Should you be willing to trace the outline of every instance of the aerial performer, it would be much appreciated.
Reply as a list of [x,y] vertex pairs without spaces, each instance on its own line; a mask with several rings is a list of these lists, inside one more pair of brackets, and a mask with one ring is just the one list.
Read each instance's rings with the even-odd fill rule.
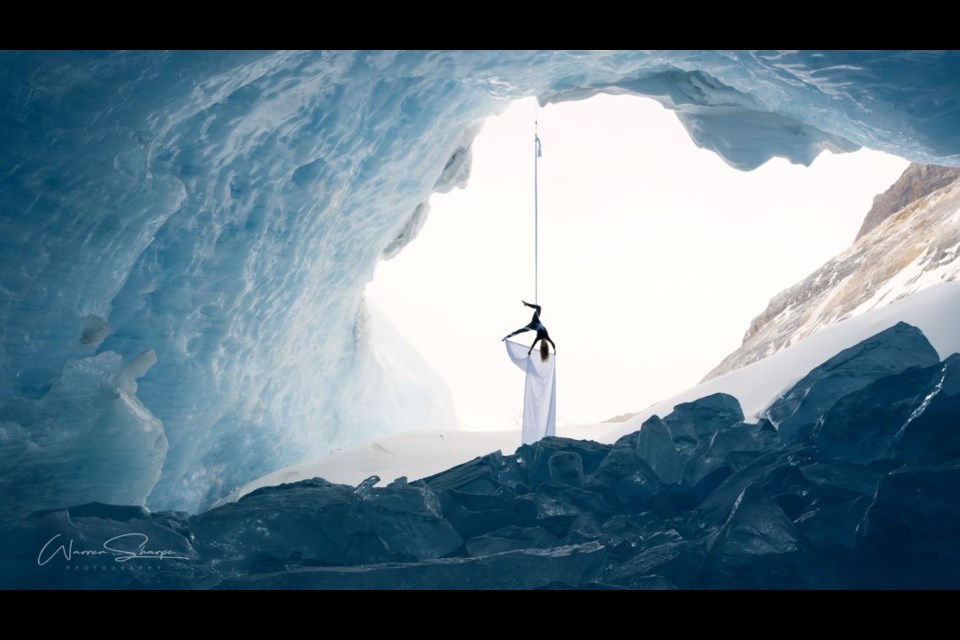
[[545,325],[540,321],[540,315],[542,311],[542,307],[537,304],[531,304],[522,300],[523,305],[534,309],[534,313],[531,322],[525,326],[509,334],[502,339],[503,342],[514,336],[527,331],[536,331],[536,337],[528,352],[528,357],[536,345],[538,341],[541,343],[540,350],[542,361],[547,361],[549,357],[549,350],[548,343],[553,346],[555,354],[556,350],[556,346],[550,337]]
[[[555,435],[556,429],[556,379],[555,372],[556,346],[540,319],[542,309],[540,305],[522,301],[525,306],[535,309],[531,323],[503,337],[511,361],[526,373],[522,435],[522,443],[532,444],[544,437]],[[507,340],[511,337],[528,331],[536,331],[536,337],[530,347]],[[540,345],[539,359],[532,357],[532,352],[539,341]],[[550,346],[555,350],[551,358]]]

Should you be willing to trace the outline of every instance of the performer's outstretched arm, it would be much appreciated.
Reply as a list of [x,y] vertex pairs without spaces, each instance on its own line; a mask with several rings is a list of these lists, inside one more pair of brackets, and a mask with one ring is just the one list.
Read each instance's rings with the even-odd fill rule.
[[539,340],[541,340],[541,338],[536,338],[528,351],[528,357],[532,352],[532,351],[536,345]]

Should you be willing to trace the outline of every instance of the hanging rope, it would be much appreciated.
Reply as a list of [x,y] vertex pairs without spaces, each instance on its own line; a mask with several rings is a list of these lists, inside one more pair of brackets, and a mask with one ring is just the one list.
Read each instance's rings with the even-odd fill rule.
[[534,155],[534,215],[535,227],[534,231],[535,279],[535,304],[538,304],[538,203],[538,160],[542,155],[541,142],[538,134],[537,101],[535,97],[535,136],[534,140],[535,144]]

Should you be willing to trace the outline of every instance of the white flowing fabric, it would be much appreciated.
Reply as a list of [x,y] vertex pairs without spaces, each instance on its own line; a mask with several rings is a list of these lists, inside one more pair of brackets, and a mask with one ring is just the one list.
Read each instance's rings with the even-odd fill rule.
[[542,361],[538,349],[528,357],[529,346],[506,340],[506,348],[511,361],[526,373],[522,435],[522,444],[532,444],[544,437],[555,435],[556,429],[556,394],[555,355],[551,354],[546,362]]

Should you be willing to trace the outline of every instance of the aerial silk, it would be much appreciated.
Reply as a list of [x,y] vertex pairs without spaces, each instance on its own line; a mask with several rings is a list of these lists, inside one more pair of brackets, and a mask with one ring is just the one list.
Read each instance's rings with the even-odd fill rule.
[[512,362],[526,373],[522,434],[522,444],[532,444],[546,436],[556,435],[556,381],[555,368],[556,356],[552,353],[545,363],[537,349],[528,357],[529,346],[510,341],[505,341],[507,352]]

